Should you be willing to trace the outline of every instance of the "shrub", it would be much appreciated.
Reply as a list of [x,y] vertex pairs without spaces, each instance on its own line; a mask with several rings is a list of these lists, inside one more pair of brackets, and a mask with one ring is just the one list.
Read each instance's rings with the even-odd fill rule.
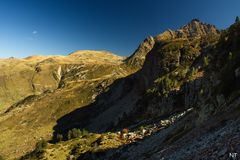
[[82,132],[82,136],[85,136],[89,134],[89,132],[85,129],[83,129]]
[[129,131],[129,129],[125,128],[121,131],[120,137],[121,139],[125,139],[126,137],[125,136]]
[[193,80],[195,75],[198,73],[198,69],[194,67],[193,67],[190,73],[188,78],[189,80]]
[[72,139],[72,130],[69,130],[68,133],[67,138],[68,140]]
[[127,134],[129,131],[130,130],[126,128],[125,127],[122,131],[123,134]]
[[80,129],[78,129],[74,128],[73,130],[72,128],[72,138],[76,138],[82,135],[82,133]]
[[208,66],[209,64],[209,57],[207,56],[205,56],[203,60],[204,62],[204,67]]
[[233,56],[232,52],[229,52],[228,59],[230,62],[233,58]]
[[57,137],[57,142],[61,142],[63,139],[63,135],[59,134],[57,134],[56,139]]
[[165,77],[163,77],[159,82],[158,90],[161,92],[159,93],[165,97],[167,97],[169,92],[174,88],[177,86],[177,81],[171,79],[167,76]]

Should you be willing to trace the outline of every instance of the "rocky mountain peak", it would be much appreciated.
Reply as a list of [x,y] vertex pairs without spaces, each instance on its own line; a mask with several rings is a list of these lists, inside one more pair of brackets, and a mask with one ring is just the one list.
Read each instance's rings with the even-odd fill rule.
[[134,52],[133,56],[141,58],[145,58],[145,57],[147,53],[148,52],[152,49],[155,42],[153,37],[152,36],[148,36],[139,46],[135,52]]
[[153,47],[155,43],[155,41],[153,37],[152,36],[148,36],[138,47],[132,55],[125,60],[127,64],[137,67],[139,67],[143,65],[145,58],[148,53]]
[[193,19],[191,22],[186,25],[182,27],[178,30],[176,31],[177,33],[177,37],[182,38],[191,38],[204,36],[209,35],[215,35],[219,34],[219,32],[215,26],[213,25],[202,22],[201,21],[197,19]]
[[219,34],[220,33],[218,29],[213,25],[202,22],[201,21],[197,19],[194,19],[190,21],[190,22],[179,29],[175,31],[173,31],[169,29],[161,34],[156,36],[156,41],[163,41],[175,39],[180,38],[196,38],[205,36],[209,36],[213,35],[214,36]]

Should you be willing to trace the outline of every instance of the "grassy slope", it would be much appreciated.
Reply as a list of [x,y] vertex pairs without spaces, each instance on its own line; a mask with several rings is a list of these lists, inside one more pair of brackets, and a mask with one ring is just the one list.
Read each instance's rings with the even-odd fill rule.
[[[94,98],[116,79],[127,75],[134,71],[121,64],[123,58],[107,53],[88,51],[82,51],[71,54],[69,57],[48,57],[43,59],[38,57],[32,57],[22,60],[2,60],[9,67],[2,66],[5,70],[3,78],[6,80],[10,73],[12,73],[12,79],[18,79],[8,83],[6,88],[3,92],[7,93],[7,89],[12,92],[6,94],[6,98],[8,96],[12,97],[16,95],[15,99],[6,100],[5,105],[1,106],[5,111],[7,106],[16,102],[29,95],[36,95],[31,98],[21,101],[17,104],[12,106],[9,112],[5,113],[0,116],[0,154],[10,159],[20,156],[33,149],[36,142],[42,137],[49,139],[52,135],[54,125],[56,125],[56,120],[68,113],[78,108],[85,106],[94,101]],[[60,65],[61,67],[61,77],[57,80],[56,75]],[[30,70],[32,73],[24,76],[19,72],[26,72]],[[20,66],[17,68],[12,68],[17,62]],[[31,79],[34,72],[34,82],[32,83]],[[38,72],[36,72],[36,65],[40,68]],[[15,91],[19,88],[15,86],[19,86],[20,93]],[[36,86],[33,91],[32,85]],[[23,94],[20,97],[19,93]],[[14,76],[18,76],[19,74],[20,78]],[[60,88],[57,87],[61,84]],[[24,92],[26,90],[29,92]]]

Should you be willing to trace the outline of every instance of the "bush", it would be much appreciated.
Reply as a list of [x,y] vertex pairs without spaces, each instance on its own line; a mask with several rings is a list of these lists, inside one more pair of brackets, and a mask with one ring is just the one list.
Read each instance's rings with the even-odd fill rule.
[[85,136],[89,134],[89,132],[85,129],[83,129],[82,132],[82,136]]
[[163,77],[159,82],[158,90],[159,90],[161,95],[165,97],[167,97],[170,91],[177,86],[177,81],[171,79],[167,76],[165,77]]
[[209,64],[209,57],[207,56],[205,56],[203,62],[204,60],[204,67],[208,66]]
[[129,133],[129,129],[125,128],[121,131],[120,137],[121,139],[125,139],[126,138],[125,135]]
[[130,130],[126,128],[125,127],[122,131],[123,134],[127,134],[129,131]]
[[68,133],[67,138],[68,140],[72,139],[72,130],[69,130]]
[[63,139],[63,135],[59,134],[57,134],[56,139],[57,137],[57,142],[61,142]]
[[193,67],[189,75],[188,79],[190,80],[194,80],[194,76],[198,73],[198,69],[194,67]]
[[232,52],[229,52],[228,59],[230,62],[233,58],[233,56]]
[[81,136],[82,134],[81,130],[79,129],[74,128],[73,130],[72,128],[72,138],[76,138]]

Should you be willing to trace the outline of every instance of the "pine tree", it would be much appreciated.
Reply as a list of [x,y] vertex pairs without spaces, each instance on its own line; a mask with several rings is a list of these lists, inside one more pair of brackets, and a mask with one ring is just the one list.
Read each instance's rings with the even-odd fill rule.
[[209,65],[209,57],[207,56],[205,56],[203,60],[204,61],[204,65],[205,67]]
[[233,56],[232,52],[229,52],[228,58],[230,62],[233,58]]
[[82,130],[82,135],[85,136],[89,134],[89,132],[85,129]]
[[72,130],[70,130],[69,129],[68,134],[67,136],[68,140],[72,139]]
[[235,22],[236,23],[240,22],[240,20],[239,16],[237,16]]

